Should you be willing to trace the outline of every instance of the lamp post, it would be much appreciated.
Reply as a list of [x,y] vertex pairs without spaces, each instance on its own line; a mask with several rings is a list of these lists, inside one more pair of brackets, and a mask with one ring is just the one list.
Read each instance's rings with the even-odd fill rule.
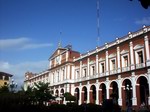
[[13,92],[15,91],[15,88],[17,88],[17,83],[15,83],[14,79],[12,79],[10,85],[9,83],[10,89],[10,91]]

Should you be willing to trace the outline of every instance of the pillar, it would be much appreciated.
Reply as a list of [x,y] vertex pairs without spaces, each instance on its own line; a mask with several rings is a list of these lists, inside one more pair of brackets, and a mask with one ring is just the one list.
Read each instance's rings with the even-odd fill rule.
[[98,75],[98,55],[96,55],[96,75]]
[[96,104],[99,104],[99,85],[97,83],[96,88]]
[[[136,76],[132,75],[132,105],[135,106],[137,105],[137,101],[136,92],[136,82],[135,77]],[[132,74],[133,74],[133,73],[132,72]]]
[[131,65],[131,70],[134,70],[135,69],[134,60],[134,56],[133,47],[133,43],[131,41],[129,47],[130,45],[130,53]]
[[150,55],[149,42],[149,40],[147,34],[144,38],[145,44],[146,57],[146,65],[149,66],[150,66]]
[[90,88],[88,84],[87,89],[87,103],[90,103]]
[[109,75],[109,71],[108,58],[108,51],[106,51],[106,75]]
[[121,72],[120,65],[120,49],[121,48],[117,47],[117,57],[118,67],[118,71],[116,72],[120,73]]
[[87,74],[88,78],[90,74],[89,73],[90,69],[90,65],[89,62],[90,64],[90,59],[88,57],[87,60]]
[[118,92],[119,94],[118,103],[121,107],[122,105],[122,92],[125,92],[122,90],[122,86],[121,79],[118,79]]

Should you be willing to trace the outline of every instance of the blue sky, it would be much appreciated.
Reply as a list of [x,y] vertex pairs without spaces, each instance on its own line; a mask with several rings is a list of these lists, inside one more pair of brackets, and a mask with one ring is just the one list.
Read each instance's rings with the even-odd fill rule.
[[[19,85],[23,83],[24,79],[24,73],[27,71],[37,72],[38,73],[48,68],[48,59],[53,52],[57,49],[58,43],[61,39],[62,46],[66,46],[68,44],[72,44],[74,50],[80,51],[82,53],[86,52],[93,49],[97,46],[97,23],[96,14],[97,16],[96,7],[96,0],[0,0],[0,71],[8,72],[14,74],[14,78]],[[143,8],[138,0],[133,0],[132,2],[129,0],[100,0],[100,41],[100,45],[102,45],[106,42],[110,42],[116,39],[115,38],[124,36],[130,31],[135,31],[139,29],[144,25],[150,25],[150,8],[146,10]],[[60,31],[62,33],[60,36]]]

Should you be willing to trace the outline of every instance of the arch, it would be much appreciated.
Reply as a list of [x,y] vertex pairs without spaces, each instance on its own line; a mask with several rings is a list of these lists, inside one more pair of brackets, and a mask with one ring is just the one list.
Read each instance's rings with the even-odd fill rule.
[[125,78],[122,83],[123,89],[122,93],[123,95],[122,94],[123,98],[123,106],[127,106],[125,107],[130,106],[132,106],[132,82],[129,78]]
[[99,87],[100,91],[100,103],[106,99],[107,98],[106,95],[107,95],[106,92],[106,87],[105,83],[101,83]]
[[79,92],[80,92],[79,88],[76,88],[74,94],[75,98],[76,96],[76,100],[77,104],[79,104],[79,100],[80,96],[79,98]]
[[144,103],[146,105],[148,105],[149,88],[148,81],[148,80],[146,76],[142,76],[142,75],[138,77],[137,82],[137,94],[138,92],[137,97],[139,97],[138,106],[139,106]]
[[118,89],[118,85],[116,81],[112,81],[110,84],[110,96],[113,100],[114,103],[118,103],[118,96],[119,98]]
[[85,103],[87,100],[87,87],[85,85],[82,89],[82,103]]
[[64,95],[64,89],[61,89],[60,92],[61,95]]
[[96,99],[96,86],[95,85],[91,85],[90,90],[90,101],[91,103],[95,103]]
[[57,90],[55,90],[55,96],[58,97],[59,93],[59,91]]

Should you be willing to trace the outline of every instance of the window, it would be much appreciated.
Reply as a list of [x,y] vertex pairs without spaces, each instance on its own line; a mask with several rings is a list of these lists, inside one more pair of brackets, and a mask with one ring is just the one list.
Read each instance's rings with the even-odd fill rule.
[[144,63],[143,57],[143,53],[144,52],[140,51],[136,53],[138,54],[139,65],[141,63]]
[[57,74],[57,82],[59,82],[59,71]]
[[95,75],[95,66],[93,66],[95,65],[91,66],[91,75]]
[[112,61],[111,59],[111,70],[115,70],[116,68],[116,63],[114,58]]
[[76,71],[76,79],[79,79],[80,77],[79,71]]
[[83,77],[86,77],[87,72],[86,74],[86,68],[84,68],[83,71]]
[[124,56],[123,59],[124,64],[123,67],[128,67],[128,56]]
[[100,65],[100,73],[104,73],[105,71],[105,64],[104,63],[106,62],[102,62],[98,65]]

